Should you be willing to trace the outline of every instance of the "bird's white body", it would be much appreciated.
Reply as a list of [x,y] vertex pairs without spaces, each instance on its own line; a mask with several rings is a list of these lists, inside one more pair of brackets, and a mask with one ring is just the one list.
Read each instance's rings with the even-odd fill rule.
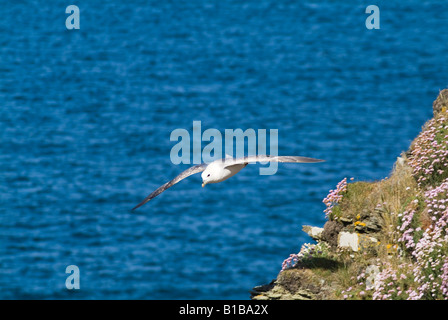
[[229,166],[223,161],[220,159],[209,164],[206,169],[202,172],[201,176],[203,181],[202,185],[203,187],[207,184],[212,183],[218,183],[223,181],[235,175],[247,165],[247,163],[240,164],[236,164]]

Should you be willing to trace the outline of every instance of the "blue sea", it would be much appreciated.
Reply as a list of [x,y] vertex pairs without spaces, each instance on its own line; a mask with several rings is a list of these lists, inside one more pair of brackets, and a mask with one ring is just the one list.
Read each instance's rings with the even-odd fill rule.
[[[325,222],[323,198],[344,177],[370,181],[386,178],[400,153],[405,150],[432,114],[432,103],[441,89],[448,87],[448,9],[446,1],[376,1],[380,11],[380,29],[366,29],[366,7],[370,4],[357,1],[226,0],[152,1],[79,0],[71,2],[25,0],[0,2],[0,230],[0,299],[249,299],[251,288],[275,279],[285,258],[311,240],[301,229],[303,225],[322,226]],[[151,192],[190,166],[172,164],[169,154],[176,142],[170,141],[170,133],[179,127],[192,132],[193,121],[201,121],[203,131],[212,127],[224,133],[225,129],[278,129],[278,153],[326,159],[322,164],[280,164],[276,175],[259,175],[259,166],[251,165],[229,180],[201,188],[200,174],[184,180],[136,211],[130,210]],[[79,7],[80,29],[67,30],[65,8],[72,3]],[[78,266],[80,289],[66,289],[66,266]]]

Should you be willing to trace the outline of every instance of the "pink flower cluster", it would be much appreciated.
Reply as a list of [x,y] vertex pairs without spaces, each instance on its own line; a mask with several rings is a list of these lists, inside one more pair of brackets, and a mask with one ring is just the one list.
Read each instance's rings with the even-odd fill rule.
[[413,250],[415,247],[414,236],[414,232],[417,231],[421,231],[419,230],[414,230],[411,226],[416,210],[414,209],[410,209],[406,211],[405,211],[401,214],[398,215],[403,217],[402,218],[402,224],[397,228],[400,232],[401,236],[398,240],[399,242],[403,243],[408,250]]
[[448,296],[448,258],[446,258],[442,268],[441,283],[441,289],[442,293],[445,297]]
[[299,262],[306,258],[308,258],[312,257],[312,256],[315,251],[317,245],[313,244],[305,243],[301,248],[300,252],[297,254],[292,254],[282,263],[282,267],[281,271],[297,266]]
[[425,192],[425,202],[428,214],[430,218],[430,225],[424,230],[420,239],[415,240],[414,233],[422,230],[419,228],[415,230],[410,226],[415,214],[416,209],[411,209],[403,213],[402,224],[399,228],[401,235],[400,240],[411,254],[414,259],[413,273],[415,285],[414,289],[409,290],[409,299],[417,299],[428,298],[437,299],[441,298],[448,299],[448,265],[445,257],[448,250],[448,211],[447,207],[448,203],[448,178],[439,185]]
[[320,242],[316,244],[305,243],[301,248],[300,252],[297,254],[292,254],[282,263],[282,267],[281,271],[291,268],[296,267],[299,263],[305,259],[309,259],[315,257],[320,256],[325,253],[328,249],[327,243]]
[[301,258],[299,254],[290,254],[290,256],[286,259],[283,262],[281,271],[295,267],[299,262]]
[[[403,245],[406,253],[410,254],[413,264],[407,265],[408,275],[413,280],[408,283],[406,291],[400,290],[401,298],[412,299],[448,299],[448,255],[448,135],[448,126],[447,119],[441,117],[430,120],[413,144],[409,163],[419,186],[424,190],[424,203],[415,199],[401,215],[401,224],[398,228],[399,240]],[[391,267],[386,267],[377,277],[377,282],[373,296],[376,299],[387,299],[393,297],[393,284],[400,271],[404,275],[404,270],[395,270]],[[422,218],[416,216],[420,205],[424,205],[429,220],[419,227],[422,221],[415,220]]]
[[448,169],[448,127],[446,118],[442,117],[437,119],[431,119],[427,124],[425,128],[416,139],[413,145],[409,159],[409,164],[413,170],[413,174],[416,178],[418,183],[421,187],[428,184],[432,184],[433,180],[437,180],[437,176],[445,173]]
[[428,209],[428,213],[431,217],[431,221],[435,222],[440,219],[445,212],[448,206],[448,201],[447,197],[448,193],[448,179],[445,179],[440,185],[436,187],[425,192],[425,201]]
[[441,276],[445,273],[446,255],[448,240],[448,236],[446,228],[448,220],[448,210],[446,210],[441,218],[437,222],[426,229],[421,239],[416,244],[415,249],[412,253],[416,260],[413,271],[415,276],[414,280],[419,285],[411,297],[418,299],[425,297],[437,299],[441,298],[448,299],[448,294],[444,293]]
[[407,278],[411,276],[408,271],[413,266],[406,263],[401,264],[397,266],[393,266],[387,262],[384,267],[383,265],[383,270],[376,276],[374,284],[372,299],[375,300],[408,299],[412,293],[412,289],[406,289],[403,283]]
[[347,190],[347,178],[344,178],[343,180],[338,183],[335,190],[330,190],[329,193],[326,198],[323,199],[323,203],[325,203],[326,207],[325,211],[324,209],[325,217],[328,219],[332,213],[333,212],[333,208],[342,200],[343,196],[343,195]]

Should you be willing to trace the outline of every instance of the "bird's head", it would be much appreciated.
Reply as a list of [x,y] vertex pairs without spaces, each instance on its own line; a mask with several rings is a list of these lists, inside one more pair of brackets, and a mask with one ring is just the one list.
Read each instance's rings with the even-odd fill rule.
[[201,175],[202,179],[202,187],[206,187],[204,186],[209,183],[213,183],[216,179],[214,171],[211,168],[207,167],[206,170],[203,171]]

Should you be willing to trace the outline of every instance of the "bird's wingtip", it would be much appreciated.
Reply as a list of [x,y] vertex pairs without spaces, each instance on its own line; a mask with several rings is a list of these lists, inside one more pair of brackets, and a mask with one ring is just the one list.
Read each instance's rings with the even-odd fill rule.
[[130,211],[134,211],[145,204],[150,201],[153,197],[151,197],[152,195],[152,194],[150,195],[137,205]]
[[135,207],[131,209],[131,212],[133,212],[141,206],[142,206],[142,203],[139,204],[135,206]]

